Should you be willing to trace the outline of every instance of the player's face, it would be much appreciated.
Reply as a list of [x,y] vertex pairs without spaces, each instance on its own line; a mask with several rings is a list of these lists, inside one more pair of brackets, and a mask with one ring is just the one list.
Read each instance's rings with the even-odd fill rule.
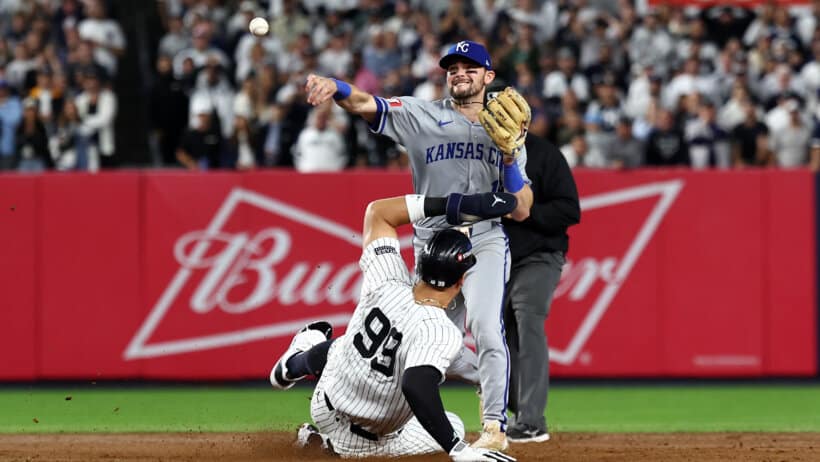
[[447,85],[451,96],[457,99],[464,99],[473,97],[481,94],[490,76],[485,68],[475,63],[467,61],[456,61],[447,68]]

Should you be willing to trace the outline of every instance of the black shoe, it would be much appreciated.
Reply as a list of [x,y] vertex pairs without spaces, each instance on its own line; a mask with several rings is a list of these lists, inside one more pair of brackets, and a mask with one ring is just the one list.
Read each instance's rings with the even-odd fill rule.
[[546,430],[542,430],[536,427],[521,423],[508,427],[506,434],[509,441],[515,443],[538,442],[544,442],[550,440],[550,435]]

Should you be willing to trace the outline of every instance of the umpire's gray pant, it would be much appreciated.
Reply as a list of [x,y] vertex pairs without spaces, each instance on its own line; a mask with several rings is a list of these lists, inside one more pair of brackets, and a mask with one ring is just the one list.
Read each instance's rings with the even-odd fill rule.
[[514,422],[528,425],[547,431],[545,415],[549,385],[549,354],[544,324],[551,305],[554,291],[559,281],[565,258],[563,251],[554,252],[536,252],[514,263],[511,269],[510,279],[508,283],[505,307],[505,320],[507,340],[511,359],[511,370],[508,408],[515,415]]

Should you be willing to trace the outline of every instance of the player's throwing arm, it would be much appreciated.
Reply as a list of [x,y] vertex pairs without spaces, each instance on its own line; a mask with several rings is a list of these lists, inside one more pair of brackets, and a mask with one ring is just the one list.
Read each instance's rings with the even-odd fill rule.
[[377,110],[377,104],[373,96],[363,91],[352,85],[337,79],[319,76],[311,73],[307,78],[306,84],[307,102],[315,107],[333,99],[340,107],[351,113],[362,116],[365,120],[372,123],[376,116]]

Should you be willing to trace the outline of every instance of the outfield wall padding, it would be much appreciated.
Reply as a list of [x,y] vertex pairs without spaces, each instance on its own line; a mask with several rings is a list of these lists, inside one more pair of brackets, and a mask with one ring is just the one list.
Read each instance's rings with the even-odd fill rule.
[[[341,334],[354,308],[360,282],[358,267],[362,213],[369,200],[409,192],[412,178],[407,173],[357,171],[334,174],[301,175],[291,171],[189,173],[178,171],[122,171],[96,174],[0,175],[0,380],[75,379],[263,379],[296,330],[310,320],[329,319]],[[645,170],[629,172],[577,170],[575,174],[582,202],[582,224],[572,228],[568,261],[547,323],[553,377],[804,377],[817,375],[817,264],[815,178],[811,172],[766,170],[733,171]],[[411,228],[400,230],[406,261],[412,263]]]

